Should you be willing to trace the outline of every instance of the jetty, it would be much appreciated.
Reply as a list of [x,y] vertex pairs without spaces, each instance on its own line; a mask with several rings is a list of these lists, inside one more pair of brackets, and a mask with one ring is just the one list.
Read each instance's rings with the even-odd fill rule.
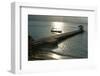
[[83,27],[81,24],[79,27],[78,25],[78,29],[73,31],[60,34],[48,37],[43,38],[36,40],[32,41],[32,47],[41,46],[39,45],[50,44],[52,45],[55,44],[53,45],[57,44],[62,41],[68,38],[81,33],[84,32]]

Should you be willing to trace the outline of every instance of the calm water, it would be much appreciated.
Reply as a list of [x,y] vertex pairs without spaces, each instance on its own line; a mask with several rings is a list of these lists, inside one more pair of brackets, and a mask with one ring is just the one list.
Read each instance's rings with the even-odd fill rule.
[[43,47],[43,49],[51,50],[58,53],[65,55],[70,55],[74,57],[82,57],[86,58],[88,53],[87,46],[88,45],[87,42],[88,42],[87,39],[87,24],[83,24],[79,23],[81,24],[66,22],[51,22],[47,21],[49,22],[45,21],[47,22],[43,21],[29,21],[28,26],[28,30],[29,36],[30,34],[33,38],[35,40],[46,37],[58,34],[62,34],[60,33],[55,33],[51,32],[52,27],[53,28],[56,28],[63,31],[61,32],[63,33],[72,31],[77,30],[79,25],[83,25],[84,27],[85,32],[74,36],[70,38],[69,38],[62,42],[58,44],[58,47],[52,47],[54,48],[50,47],[52,48],[48,47]]

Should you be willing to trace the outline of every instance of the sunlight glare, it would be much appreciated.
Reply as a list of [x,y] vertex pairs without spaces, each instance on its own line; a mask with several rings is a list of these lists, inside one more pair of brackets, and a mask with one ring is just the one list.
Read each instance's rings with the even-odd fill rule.
[[52,22],[52,28],[59,30],[63,30],[63,27],[64,23],[62,22]]
[[53,54],[50,56],[56,59],[60,59],[62,57],[56,54]]

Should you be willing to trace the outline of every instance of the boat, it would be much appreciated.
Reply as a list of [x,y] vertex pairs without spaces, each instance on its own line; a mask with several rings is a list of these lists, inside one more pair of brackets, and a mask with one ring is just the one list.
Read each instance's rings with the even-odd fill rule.
[[55,32],[62,33],[62,31],[57,29],[58,28],[53,28],[52,27],[51,32]]

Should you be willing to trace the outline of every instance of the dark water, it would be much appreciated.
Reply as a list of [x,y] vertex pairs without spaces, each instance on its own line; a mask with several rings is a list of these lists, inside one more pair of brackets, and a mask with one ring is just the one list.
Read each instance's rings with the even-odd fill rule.
[[53,28],[57,28],[58,30],[62,30],[62,33],[68,32],[72,31],[77,30],[79,25],[83,25],[84,27],[85,32],[74,36],[63,41],[64,42],[59,43],[57,47],[43,47],[42,49],[52,50],[54,52],[61,54],[66,55],[66,59],[67,58],[71,57],[69,56],[74,57],[80,57],[87,58],[88,54],[88,50],[86,49],[88,49],[87,45],[88,47],[87,41],[88,43],[87,38],[87,34],[88,36],[87,29],[88,24],[84,23],[85,24],[81,23],[77,23],[65,22],[57,22],[41,21],[29,21],[28,26],[28,31],[29,35],[31,35],[35,41],[36,40],[37,40],[41,38],[47,37],[58,34],[62,34],[61,33],[57,33],[51,32],[52,27]]

